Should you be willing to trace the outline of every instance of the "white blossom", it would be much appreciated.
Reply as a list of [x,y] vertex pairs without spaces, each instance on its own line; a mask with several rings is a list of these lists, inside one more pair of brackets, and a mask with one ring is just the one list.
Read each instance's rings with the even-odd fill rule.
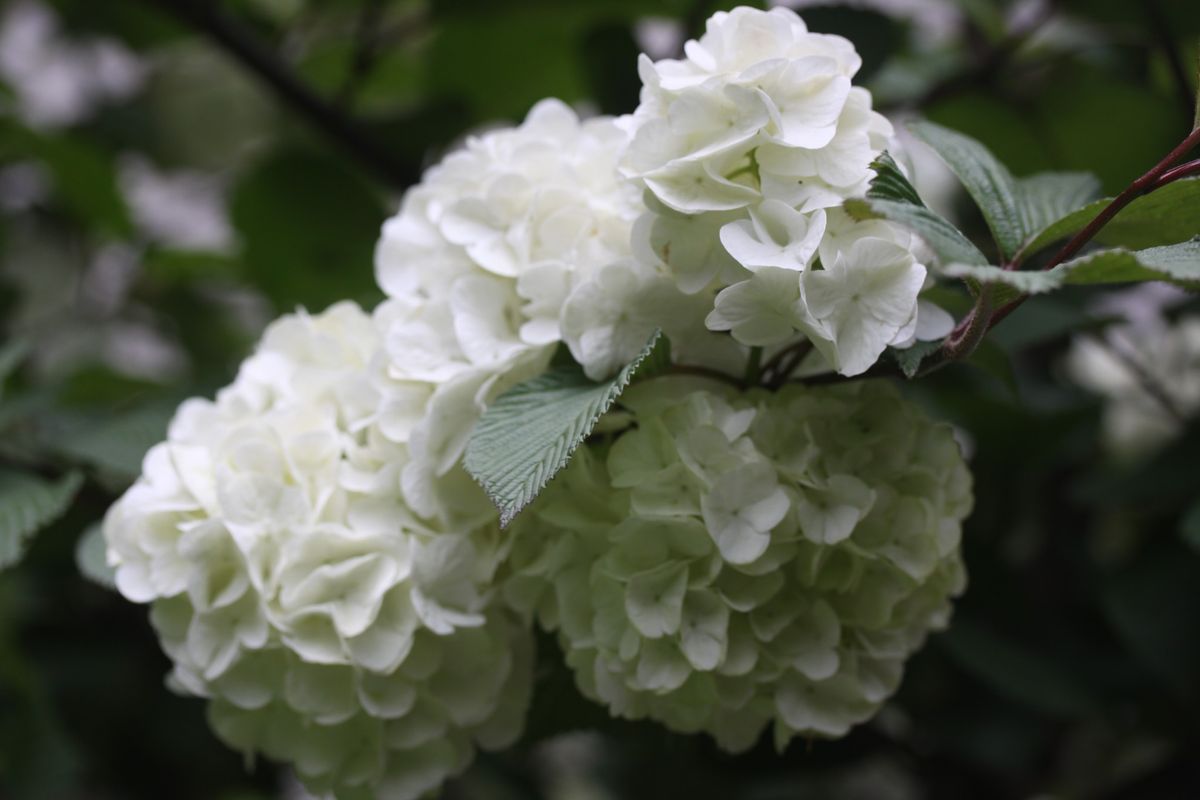
[[151,619],[174,666],[168,684],[180,692],[210,699],[209,717],[218,735],[233,747],[290,763],[313,792],[416,799],[468,765],[476,746],[501,747],[519,735],[531,683],[531,642],[528,631],[492,601],[492,584],[507,552],[492,507],[460,468],[448,470],[428,487],[438,513],[422,516],[405,501],[401,491],[402,470],[410,457],[401,431],[405,386],[389,377],[381,361],[381,338],[371,317],[349,302],[318,315],[294,314],[272,324],[257,351],[215,400],[189,400],[178,410],[165,441],[148,452],[140,479],[109,511],[103,527],[118,589],[130,600],[152,604]]
[[683,292],[714,297],[705,322],[712,331],[727,331],[741,345],[771,347],[811,339],[829,368],[849,376],[859,374],[875,363],[886,349],[944,337],[954,322],[929,302],[918,320],[919,293],[926,283],[921,243],[897,225],[883,221],[854,222],[839,207],[847,199],[864,195],[874,174],[869,165],[892,140],[892,125],[872,108],[871,94],[851,82],[861,63],[851,43],[839,37],[810,33],[795,12],[779,7],[764,11],[742,7],[710,17],[704,36],[687,44],[683,60],[640,61],[643,88],[639,108],[625,123],[633,134],[620,165],[623,173],[647,191],[646,211],[633,232],[635,255],[667,272]]
[[793,384],[779,392],[722,393],[699,387],[693,379],[660,379],[635,386],[623,400],[634,412],[633,424],[608,448],[586,448],[518,523],[504,597],[557,634],[582,691],[620,717],[654,719],[679,732],[708,732],[727,751],[747,750],[770,725],[780,749],[794,736],[840,736],[875,713],[899,683],[905,659],[949,619],[950,601],[966,584],[959,548],[961,525],[972,505],[970,476],[949,426],[932,423],[885,384],[864,383],[810,390]]

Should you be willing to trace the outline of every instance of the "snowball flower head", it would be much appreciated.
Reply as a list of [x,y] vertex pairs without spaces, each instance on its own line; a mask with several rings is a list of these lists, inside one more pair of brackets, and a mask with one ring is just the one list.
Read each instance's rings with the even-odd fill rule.
[[1118,457],[1133,458],[1146,455],[1169,441],[1181,431],[1181,421],[1200,412],[1200,316],[1191,315],[1172,323],[1157,319],[1110,328],[1103,337],[1080,336],[1073,341],[1067,362],[1068,372],[1076,382],[1104,398],[1103,431],[1108,448]]
[[643,89],[639,108],[626,123],[633,135],[621,163],[622,171],[647,191],[647,210],[634,229],[634,249],[643,261],[669,273],[683,293],[715,296],[705,320],[710,331],[728,331],[741,345],[773,348],[806,339],[814,343],[827,368],[857,376],[875,363],[887,347],[944,337],[954,324],[947,314],[917,298],[927,279],[917,240],[902,227],[883,221],[856,222],[839,208],[844,200],[865,194],[873,173],[869,165],[889,143],[891,123],[872,109],[870,93],[851,84],[861,62],[851,43],[840,37],[811,33],[795,12],[777,7],[767,12],[743,7],[711,16],[704,37],[687,43],[684,60],[640,61]]
[[629,139],[623,127],[607,116],[583,121],[567,106],[553,99],[536,104],[522,124],[477,135],[426,173],[421,183],[406,194],[399,213],[385,223],[376,254],[376,279],[390,298],[377,312],[388,356],[387,375],[400,389],[385,412],[387,436],[407,447],[412,456],[402,476],[406,501],[420,513],[435,514],[431,485],[459,462],[474,420],[503,389],[543,371],[557,343],[563,341],[591,377],[601,379],[617,371],[640,351],[657,327],[679,342],[676,355],[738,352],[736,344],[706,332],[703,322],[712,298],[691,298],[679,291],[662,268],[631,258],[630,229],[642,208],[640,190],[618,174],[617,161]]
[[961,525],[972,505],[970,476],[949,426],[932,423],[886,384],[860,383],[814,390],[792,385],[776,394],[697,391],[694,383],[668,378],[634,387],[634,424],[609,447],[588,447],[519,522],[506,598],[557,632],[581,690],[621,717],[656,719],[677,732],[708,732],[728,751],[749,749],[769,724],[780,749],[795,735],[836,737],[873,715],[898,685],[905,659],[949,619],[950,600],[966,585],[959,549]]
[[382,434],[377,416],[392,386],[376,363],[381,339],[370,316],[349,302],[315,316],[292,314],[271,325],[257,351],[214,401],[190,400],[179,409],[165,442],[150,449],[140,479],[109,511],[103,527],[118,589],[130,600],[152,604],[151,619],[174,666],[168,682],[178,692],[209,698],[209,719],[220,737],[235,748],[290,763],[312,791],[346,797],[417,798],[466,766],[477,746],[503,746],[519,735],[531,681],[531,643],[528,632],[490,601],[490,585],[505,553],[492,510],[464,474],[449,472],[440,489],[458,500],[454,511],[432,519],[416,515],[402,500],[399,475],[408,452]]

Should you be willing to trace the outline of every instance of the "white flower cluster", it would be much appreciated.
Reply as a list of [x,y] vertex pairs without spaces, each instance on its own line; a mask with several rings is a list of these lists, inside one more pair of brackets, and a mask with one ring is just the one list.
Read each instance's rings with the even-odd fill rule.
[[1067,364],[1071,377],[1082,386],[1104,397],[1103,429],[1108,446],[1116,456],[1135,458],[1151,452],[1172,439],[1180,432],[1182,421],[1200,412],[1200,316],[1183,316],[1175,323],[1156,320],[1110,328],[1103,338],[1087,336],[1077,338],[1072,344]]
[[890,222],[852,220],[838,205],[863,190],[892,129],[852,80],[860,59],[845,39],[808,33],[794,12],[741,9],[715,15],[683,61],[642,61],[643,103],[631,118],[581,120],[561,102],[544,100],[521,125],[476,136],[429,171],[385,226],[376,253],[376,278],[389,298],[370,316],[352,303],[281,319],[215,402],[189,400],[144,463],[142,477],[108,513],[104,529],[120,592],[153,607],[152,620],[175,667],[169,680],[177,690],[208,698],[212,725],[231,746],[291,763],[312,790],[341,797],[419,797],[468,764],[476,746],[502,746],[519,735],[532,681],[531,613],[559,631],[583,690],[623,716],[651,716],[680,731],[710,731],[727,749],[747,748],[771,720],[781,744],[797,733],[837,736],[875,711],[897,684],[904,660],[945,617],[963,582],[957,537],[971,501],[969,477],[948,428],[929,423],[889,389],[877,386],[718,395],[708,385],[656,378],[628,395],[638,423],[606,451],[590,444],[512,535],[501,535],[497,512],[461,467],[465,446],[479,414],[506,388],[542,372],[561,343],[594,380],[616,373],[659,328],[670,338],[676,363],[742,375],[753,347],[784,348],[810,339],[829,369],[861,374],[890,346],[945,334],[949,315],[917,298],[927,278],[914,238]]
[[858,375],[875,363],[888,345],[906,347],[918,338],[935,341],[948,333],[954,322],[941,308],[917,300],[928,274],[917,256],[919,243],[904,228],[882,221],[856,222],[839,208],[844,199],[863,195],[873,174],[868,165],[887,145],[893,126],[872,108],[869,92],[851,83],[862,62],[851,43],[841,37],[811,33],[795,13],[779,6],[767,12],[742,7],[713,15],[701,40],[687,42],[684,60],[640,58],[641,106],[628,122],[633,138],[621,162],[622,172],[646,188],[648,208],[636,227],[634,249],[670,272],[683,293],[719,292],[705,322],[712,331],[730,331],[735,340],[750,346],[775,346],[802,335],[813,342],[829,366],[846,375]]
[[405,197],[399,213],[385,223],[376,256],[377,279],[390,298],[376,313],[383,323],[389,375],[400,388],[385,411],[383,423],[393,437],[407,442],[413,457],[404,474],[405,495],[412,507],[425,514],[431,511],[430,483],[459,462],[474,419],[501,390],[544,369],[558,341],[565,342],[590,377],[601,378],[617,371],[643,347],[655,328],[661,328],[677,343],[676,352],[710,362],[741,355],[735,343],[706,332],[702,320],[712,298],[684,296],[662,272],[631,259],[630,228],[640,209],[638,191],[617,173],[616,162],[628,138],[611,117],[582,121],[560,101],[539,102],[522,125],[476,136],[430,171]]
[[211,699],[210,718],[218,734],[235,748],[292,763],[311,789],[344,797],[375,796],[415,799],[467,765],[476,745],[504,746],[519,734],[531,685],[532,640],[526,626],[490,601],[492,583],[506,554],[493,509],[461,470],[449,474],[439,485],[452,507],[433,519],[416,516],[401,498],[399,474],[407,458],[403,444],[388,439],[376,420],[391,383],[377,366],[380,344],[374,321],[354,304],[342,303],[315,317],[291,315],[270,326],[258,350],[214,401],[188,400],[173,421],[167,439],[146,456],[143,477],[109,510],[104,529],[119,590],[132,601],[153,603],[151,619],[174,666],[169,682],[179,691]]
[[650,717],[679,732],[708,732],[728,751],[746,750],[770,722],[780,749],[794,735],[838,737],[873,714],[898,685],[905,658],[949,618],[949,600],[964,588],[965,576],[958,548],[962,521],[972,507],[971,478],[949,426],[932,423],[887,385],[870,384],[723,395],[664,379],[650,382],[632,400],[635,423],[606,450],[595,446],[579,456],[519,525],[505,592],[510,603],[557,631],[582,691],[625,718]]

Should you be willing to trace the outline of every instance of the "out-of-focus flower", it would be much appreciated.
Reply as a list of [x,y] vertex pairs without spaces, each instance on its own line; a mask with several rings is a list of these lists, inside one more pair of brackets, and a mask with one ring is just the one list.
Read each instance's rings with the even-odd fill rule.
[[1164,322],[1161,318],[1111,327],[1103,336],[1080,336],[1073,341],[1067,362],[1068,372],[1076,382],[1104,398],[1103,430],[1108,446],[1117,457],[1134,458],[1148,454],[1169,441],[1179,433],[1185,420],[1200,411],[1200,316],[1185,316],[1173,323]]

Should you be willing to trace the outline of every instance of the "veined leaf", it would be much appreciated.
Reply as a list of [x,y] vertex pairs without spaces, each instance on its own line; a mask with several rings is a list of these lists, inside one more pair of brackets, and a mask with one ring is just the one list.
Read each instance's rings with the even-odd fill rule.
[[1043,230],[1096,199],[1100,193],[1100,182],[1093,174],[1078,172],[1044,172],[1017,180],[1023,228],[1026,238]]
[[843,205],[855,219],[884,218],[906,226],[925,240],[943,263],[987,264],[987,258],[951,223],[924,205],[915,189],[903,174],[888,153],[884,152],[871,165],[876,174],[864,199],[851,199]]
[[[1133,201],[1101,229],[1094,240],[1102,244],[1136,249],[1161,245],[1165,242],[1180,241],[1200,234],[1200,178],[1185,178],[1169,184]],[[1110,203],[1112,198],[1104,198],[1075,211],[1031,235],[1021,250],[1026,254],[1032,254],[1061,239],[1067,238],[1085,227]]]
[[33,536],[64,513],[70,505],[82,483],[82,475],[73,471],[54,484],[28,473],[6,470],[0,472],[0,569],[10,567],[22,558]]
[[1190,288],[1200,287],[1200,237],[1173,245],[1136,250],[1117,248],[1099,251],[1070,260],[1047,271],[1009,271],[996,266],[951,264],[942,271],[947,275],[1007,287],[1011,290],[996,297],[996,302],[1002,304],[1017,294],[1043,294],[1067,285],[1081,285],[1127,283],[1157,280],[1172,282]]
[[569,461],[574,451],[589,435],[599,419],[612,405],[636,374],[653,374],[669,365],[670,347],[667,337],[656,331],[638,356],[612,379],[601,383],[591,382],[577,365],[556,368],[538,377],[522,383],[504,393],[489,406],[477,424],[467,445],[464,462],[466,469],[480,484],[500,511],[502,526],[506,526]]
[[928,122],[910,124],[912,132],[936,151],[958,177],[982,213],[1005,259],[1010,259],[1020,252],[1032,252],[1023,246],[1033,238],[1096,197],[1099,192],[1100,182],[1089,173],[1049,172],[1018,179],[981,143],[965,135]]
[[1017,183],[1007,168],[982,144],[968,136],[930,122],[919,122],[908,125],[912,133],[935,150],[957,176],[982,213],[1004,257],[1008,258],[1017,252],[1024,239],[1023,216]]

